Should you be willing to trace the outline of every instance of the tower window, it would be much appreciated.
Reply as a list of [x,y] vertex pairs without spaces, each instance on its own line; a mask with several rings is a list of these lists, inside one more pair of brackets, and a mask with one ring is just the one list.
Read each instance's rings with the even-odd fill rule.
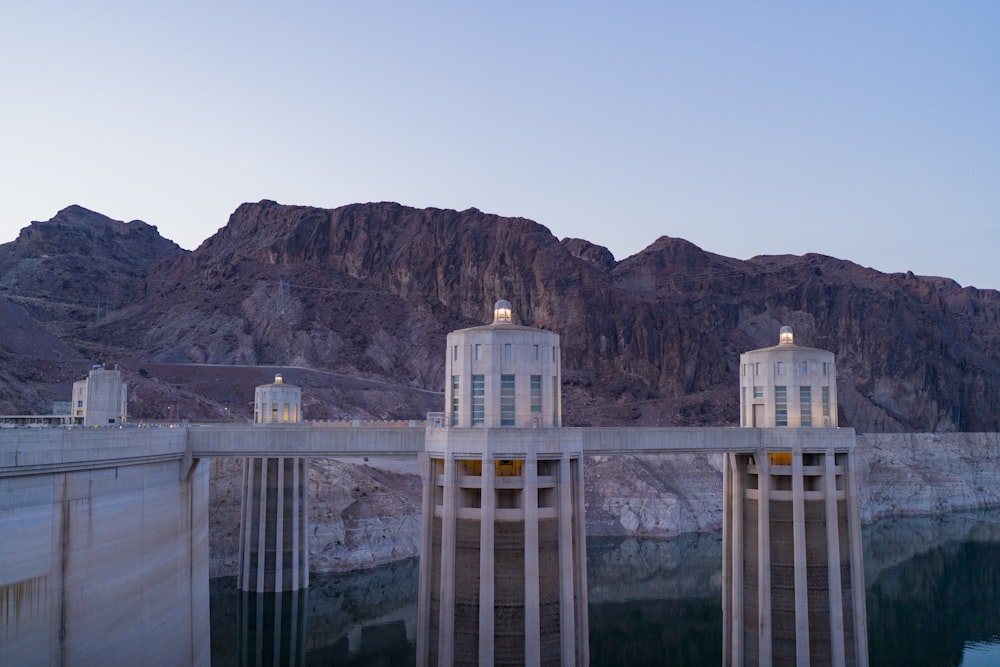
[[806,427],[808,426],[812,426],[811,411],[811,386],[800,386],[800,426]]
[[484,375],[472,375],[472,425],[483,425],[485,414],[485,388]]
[[830,394],[828,385],[821,388],[822,410],[822,416],[828,418],[830,415]]
[[474,349],[474,358],[477,360],[481,359],[481,344],[475,344]]
[[510,343],[504,343],[504,360],[508,360],[512,359],[512,347]]
[[787,390],[786,386],[775,386],[774,390],[775,404],[775,426],[788,426],[787,413]]
[[453,375],[451,378],[451,426],[458,426],[460,399],[460,384],[458,375]]
[[500,396],[501,420],[500,422],[501,426],[515,426],[515,375],[501,375],[501,392]]
[[778,375],[782,375],[783,373],[783,362],[779,361],[776,364],[776,374]]
[[803,375],[807,375],[808,373],[808,363],[807,361],[803,361],[802,363],[801,361],[801,374]]
[[542,383],[540,375],[532,375],[530,378],[530,411],[533,413],[542,413],[541,402],[541,385]]
[[538,361],[540,358],[540,352],[539,345],[534,345],[534,360]]
[[754,386],[753,391],[753,399],[763,399],[763,387],[759,386]]
[[552,422],[553,427],[559,427],[559,407],[560,403],[559,388],[559,381],[557,376],[552,376],[552,399],[553,403],[552,408]]
[[454,346],[453,347],[453,360],[457,361],[458,359],[458,346],[456,345]]

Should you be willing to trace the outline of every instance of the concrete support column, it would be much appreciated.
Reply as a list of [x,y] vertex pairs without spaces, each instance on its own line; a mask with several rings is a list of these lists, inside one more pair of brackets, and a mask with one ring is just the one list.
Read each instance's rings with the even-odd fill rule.
[[575,558],[576,586],[576,614],[578,631],[577,636],[577,645],[578,665],[589,665],[589,624],[586,549],[586,538],[583,458],[581,456],[570,461],[571,476],[573,485],[575,538],[573,550]]
[[837,498],[835,456],[831,449],[824,456],[824,484],[829,596],[831,659],[833,667],[845,667],[845,654],[841,567],[840,535],[837,506]]
[[576,620],[574,612],[574,578],[573,574],[574,546],[572,526],[573,506],[571,472],[569,456],[564,453],[560,461],[557,481],[559,495],[558,504],[559,556],[560,633],[562,666],[571,667],[577,664],[576,655]]
[[724,646],[723,663],[725,667],[732,667],[742,664],[744,638],[743,631],[744,624],[743,545],[743,518],[745,489],[745,460],[743,455],[733,454],[725,454],[724,475],[723,582],[724,635],[723,642]]
[[845,477],[847,517],[848,521],[848,532],[850,543],[850,554],[851,590],[854,601],[853,606],[853,613],[856,659],[857,667],[868,667],[867,622],[865,599],[865,586],[863,564],[863,554],[861,534],[860,503],[856,466],[856,455],[853,450],[843,456],[843,473]]
[[492,665],[494,660],[495,641],[494,637],[495,625],[495,556],[494,537],[496,501],[495,480],[495,465],[490,454],[485,454],[482,466],[480,541],[479,614],[479,665]]
[[418,463],[423,484],[421,506],[421,544],[419,565],[417,637],[417,667],[429,667],[426,662],[429,653],[427,644],[429,640],[430,624],[431,573],[432,535],[432,523],[434,511],[434,488],[435,482],[433,462],[425,452],[418,455]]
[[794,584],[795,625],[796,645],[796,667],[806,667],[810,666],[808,595],[804,494],[803,461],[801,450],[792,453],[792,485]]
[[444,458],[444,466],[441,553],[440,588],[439,647],[439,665],[450,665],[454,664],[454,623],[456,536],[457,504],[456,463],[454,457],[450,454]]
[[[241,517],[238,586],[241,590],[257,593],[278,593],[308,588],[308,504],[307,500],[308,474],[307,460],[295,458],[249,458],[244,460]],[[275,526],[273,534],[269,534],[267,528],[270,521]]]
[[758,473],[758,547],[759,551],[758,570],[758,628],[759,632],[758,645],[759,665],[772,665],[772,625],[771,602],[771,559],[770,536],[770,488],[771,484],[768,455],[764,450],[758,450],[755,456]]
[[525,639],[525,665],[530,667],[539,665],[541,648],[540,633],[539,547],[537,456],[535,452],[529,452],[524,464],[524,568],[525,590],[524,595]]

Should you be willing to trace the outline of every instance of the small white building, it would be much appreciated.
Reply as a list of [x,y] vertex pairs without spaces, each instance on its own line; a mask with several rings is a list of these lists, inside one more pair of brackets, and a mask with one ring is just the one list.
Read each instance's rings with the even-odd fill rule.
[[[238,589],[255,593],[286,593],[308,588],[309,576],[308,537],[308,459],[291,457],[255,457],[244,459],[243,468]],[[301,422],[301,387],[284,383],[281,375],[276,375],[273,383],[259,386],[255,389],[255,425],[268,428],[291,427]]]
[[273,383],[259,386],[255,388],[255,417],[254,422],[258,424],[271,423],[297,423],[301,421],[301,387],[285,384],[281,375],[277,374]]
[[826,665],[860,667],[867,665],[867,630],[856,457],[851,430],[838,440],[822,436],[837,430],[836,371],[832,352],[795,345],[791,327],[781,328],[778,345],[740,354],[741,426],[760,429],[760,446],[755,453],[727,453],[724,471],[723,583],[724,663],[726,667],[769,665]]
[[127,419],[127,384],[123,380],[120,370],[107,370],[102,365],[94,364],[87,378],[75,382],[73,386],[71,410],[74,418],[82,418],[84,426],[124,425]]

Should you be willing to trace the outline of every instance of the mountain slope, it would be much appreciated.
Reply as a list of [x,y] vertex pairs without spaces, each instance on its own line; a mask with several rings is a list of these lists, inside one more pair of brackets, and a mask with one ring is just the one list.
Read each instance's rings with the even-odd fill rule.
[[[757,257],[744,261],[713,255],[681,239],[662,237],[638,254],[617,263],[607,250],[579,239],[559,240],[537,222],[467,210],[414,209],[392,203],[355,204],[331,210],[264,202],[238,206],[227,225],[193,252],[169,251],[161,244],[148,244],[140,264],[143,285],[85,327],[72,326],[72,315],[43,310],[46,325],[78,348],[128,361],[298,365],[389,382],[399,386],[441,391],[444,383],[443,346],[447,331],[488,321],[491,304],[500,297],[512,301],[518,321],[562,334],[566,425],[737,424],[737,372],[739,352],[775,343],[780,325],[793,325],[798,343],[832,350],[838,358],[841,422],[864,431],[998,431],[1000,420],[1000,292],[960,287],[948,279],[882,273],[823,255]],[[19,256],[17,285],[36,285],[58,295],[58,286],[34,276],[27,261],[43,250],[20,239],[0,248],[0,285],[9,283],[11,253]],[[417,404],[400,408],[410,418]],[[22,287],[21,306],[30,299]]]

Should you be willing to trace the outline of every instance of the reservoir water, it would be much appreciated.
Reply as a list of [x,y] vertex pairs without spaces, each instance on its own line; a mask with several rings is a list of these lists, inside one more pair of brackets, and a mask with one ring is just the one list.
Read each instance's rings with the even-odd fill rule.
[[[1000,664],[1000,510],[882,521],[864,530],[870,666],[976,667]],[[669,539],[592,539],[588,541],[588,581],[591,664],[595,666],[676,665],[718,667],[722,661],[721,564],[721,534],[710,534]],[[272,660],[272,656],[298,656],[296,664],[367,666],[414,665],[418,563],[413,559],[365,571],[313,576],[308,594],[300,599],[268,599],[264,611],[241,596],[232,577],[211,581],[212,666],[292,663]],[[277,648],[269,628],[282,628]]]

